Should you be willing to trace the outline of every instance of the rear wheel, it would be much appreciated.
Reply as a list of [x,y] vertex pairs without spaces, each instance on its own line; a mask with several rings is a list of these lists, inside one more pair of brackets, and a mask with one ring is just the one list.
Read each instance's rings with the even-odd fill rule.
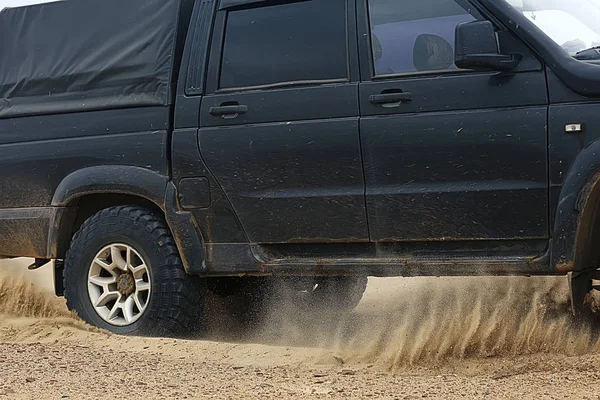
[[362,276],[360,277],[339,277],[289,278],[282,280],[281,286],[278,290],[283,297],[291,304],[303,311],[322,311],[338,313],[344,313],[352,311],[360,302],[366,289],[368,281],[367,277]]
[[213,296],[207,305],[209,310],[211,322],[217,325],[216,329],[221,335],[225,329],[234,332],[243,332],[257,328],[264,321],[270,307],[272,298],[272,287],[271,278],[263,277],[249,277],[235,278],[226,277],[222,278],[212,278],[208,280],[208,287]]
[[132,206],[120,206],[104,210],[89,218],[74,236],[65,261],[64,278],[65,295],[69,309],[74,310],[82,319],[91,324],[118,334],[164,336],[183,336],[199,330],[206,287],[205,280],[186,275],[172,236],[165,221],[151,210]]
[[232,319],[236,326],[246,329],[251,328],[256,328],[264,321],[268,314],[276,316],[281,312],[288,318],[302,318],[307,316],[322,315],[339,315],[350,312],[358,305],[367,287],[368,277],[302,277],[284,278],[264,277],[220,278],[210,281],[209,286],[210,290],[220,298],[220,305],[228,318]]
[[573,313],[577,318],[591,318],[595,321],[600,313],[600,270],[595,270],[575,271],[569,274],[570,301]]

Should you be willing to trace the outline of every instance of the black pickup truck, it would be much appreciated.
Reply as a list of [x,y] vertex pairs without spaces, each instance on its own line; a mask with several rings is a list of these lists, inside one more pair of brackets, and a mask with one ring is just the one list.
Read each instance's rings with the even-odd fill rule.
[[4,9],[0,14],[0,257],[35,257],[34,267],[54,261],[56,290],[81,317],[92,324],[123,334],[175,335],[199,323],[207,289],[223,296],[252,293],[254,297],[240,296],[239,309],[248,309],[248,298],[259,303],[276,282],[286,282],[299,292],[298,306],[310,304],[350,310],[359,302],[369,276],[470,275],[570,275],[574,310],[582,306],[600,267],[600,51],[600,3],[584,0],[81,0]]

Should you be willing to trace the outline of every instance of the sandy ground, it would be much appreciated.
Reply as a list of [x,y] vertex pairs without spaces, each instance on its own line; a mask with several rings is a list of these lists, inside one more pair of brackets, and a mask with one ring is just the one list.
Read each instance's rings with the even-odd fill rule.
[[371,279],[365,298],[353,314],[344,318],[293,322],[283,306],[275,305],[270,319],[259,332],[234,332],[228,326],[226,316],[219,315],[209,337],[201,340],[184,340],[119,337],[87,326],[68,313],[62,301],[49,293],[51,269],[45,268],[32,274],[21,267],[27,261],[15,260],[0,263],[0,399],[186,398],[251,399],[280,398],[370,398],[403,399],[429,398],[552,399],[600,399],[600,329],[589,322],[574,322],[568,313],[565,279],[523,278],[443,278]]

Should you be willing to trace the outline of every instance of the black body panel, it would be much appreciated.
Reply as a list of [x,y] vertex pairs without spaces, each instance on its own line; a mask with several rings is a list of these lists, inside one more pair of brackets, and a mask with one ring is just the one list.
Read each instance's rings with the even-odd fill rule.
[[[59,257],[70,240],[71,226],[75,218],[77,201],[81,196],[106,193],[127,194],[145,198],[160,206],[164,205],[165,188],[168,181],[168,160],[166,152],[168,133],[169,108],[154,107],[16,118],[0,120],[0,211],[4,216],[1,239],[7,241],[0,246],[0,255],[45,258]],[[22,251],[14,245],[18,242],[23,244]]]
[[[587,99],[572,91],[552,73],[549,73],[549,90],[551,101],[549,112],[549,123],[550,196],[555,235],[552,242],[552,262],[560,270],[564,271],[585,269],[591,267],[582,259],[590,232],[596,222],[589,219],[594,215],[590,210],[596,205],[600,179],[600,101]],[[582,124],[582,131],[568,133],[565,129],[568,124]],[[595,242],[592,246],[599,248]]]
[[427,113],[402,117],[386,117],[364,120],[361,125],[367,182],[367,196],[371,237],[375,241],[540,238],[548,237],[547,211],[546,154],[546,107],[533,107],[521,109]]
[[[126,165],[144,168],[164,176],[168,176],[167,139],[167,108],[141,109],[69,114],[0,120],[0,208],[44,207],[50,206],[56,190],[66,176],[81,169],[95,166],[116,165]],[[20,140],[15,143],[17,133]]]
[[364,188],[358,134],[358,119],[354,117],[324,120],[303,121],[231,127],[226,130],[219,128],[204,128],[200,130],[200,147],[206,161],[227,194],[251,242],[257,243],[343,241],[352,242],[368,240],[367,222],[364,206]]
[[[281,75],[277,70],[265,77],[265,86],[254,86],[262,71],[253,64],[248,77],[249,84],[232,89],[229,84],[238,81],[227,74],[228,90],[218,90],[223,78],[222,69],[230,60],[220,60],[227,52],[225,25],[229,14],[225,11],[218,11],[212,41],[206,94],[203,98],[200,113],[199,145],[204,161],[227,196],[250,242],[256,243],[307,242],[360,242],[369,240],[364,194],[364,182],[359,134],[358,76],[354,7],[353,1],[338,0],[321,4],[343,10],[346,3],[346,16],[334,15],[331,20],[342,27],[334,33],[341,38],[339,47],[346,45],[349,59],[346,68],[338,69],[341,60],[331,60],[328,54],[321,57],[328,66],[335,64],[329,77],[326,68],[320,69],[313,64],[322,60],[310,59],[311,67],[320,74],[316,81],[305,81],[303,73],[299,83],[281,76],[295,76],[292,68]],[[279,15],[296,6],[301,13],[307,12],[311,2],[290,3],[283,6],[263,2],[264,10]],[[214,111],[226,107],[240,107],[241,112],[236,115],[217,115]],[[304,26],[305,20],[290,14],[287,25]],[[310,53],[310,46],[297,39],[298,53]],[[242,20],[248,10],[237,12]],[[271,45],[283,45],[279,37]],[[283,60],[288,60],[287,50],[283,50]],[[281,30],[289,28],[278,22]],[[256,15],[258,9],[252,8],[252,15]],[[265,70],[273,66],[267,62]],[[252,30],[256,34],[263,34],[258,30]],[[280,77],[283,82],[274,84]],[[260,48],[263,53],[268,47]]]
[[[548,69],[548,87],[550,98],[549,124],[550,200],[550,214],[554,225],[565,179],[572,165],[582,150],[587,146],[600,138],[600,132],[598,128],[600,121],[597,114],[600,109],[600,102],[580,95],[570,90],[552,71]],[[583,132],[569,134],[565,133],[565,124],[581,123],[585,126]],[[582,188],[576,188],[578,192]]]
[[[545,74],[541,70],[514,74],[475,72],[414,77],[410,76],[391,77],[361,84],[361,113],[362,117],[385,115],[408,114],[425,114],[431,112],[445,112],[449,114],[453,112],[471,110],[510,109],[543,105],[548,104]],[[412,94],[412,100],[394,108],[383,108],[369,102],[369,94],[378,93],[388,88],[398,86],[404,91]]]
[[42,115],[33,117],[0,119],[0,146],[12,144],[22,144],[32,142],[39,142],[63,139],[74,139],[88,137],[101,137],[123,133],[167,131],[169,127],[169,107],[146,107],[139,108],[116,110],[109,110],[85,113],[65,113],[58,115]]
[[[361,122],[360,126],[366,183],[367,208],[371,240],[377,242],[422,241],[465,241],[464,247],[473,246],[472,240],[506,240],[545,239],[549,238],[548,207],[547,117],[548,98],[545,72],[539,60],[509,32],[499,30],[500,46],[505,51],[520,53],[523,61],[516,70],[507,73],[470,71],[447,68],[399,73],[394,70],[377,74],[373,67],[375,54],[371,46],[371,25],[366,23],[367,0],[361,2],[359,18],[362,83],[360,87]],[[404,96],[404,101],[379,103],[377,98],[388,95]],[[479,17],[478,13],[464,11],[463,19]],[[394,17],[401,22],[406,16],[401,13]],[[397,36],[402,34],[401,23],[397,27]],[[415,63],[418,58],[409,52]],[[390,8],[399,13],[397,5]]]
[[200,179],[209,181],[210,206],[205,208],[194,208],[189,210],[203,244],[203,256],[208,273],[215,273],[215,271],[229,271],[240,270],[248,272],[259,270],[257,263],[252,254],[248,245],[248,240],[237,217],[224,193],[203,161],[198,148],[197,139],[197,129],[183,129],[174,131],[172,140],[173,158],[173,181],[181,188],[181,183],[188,179]]

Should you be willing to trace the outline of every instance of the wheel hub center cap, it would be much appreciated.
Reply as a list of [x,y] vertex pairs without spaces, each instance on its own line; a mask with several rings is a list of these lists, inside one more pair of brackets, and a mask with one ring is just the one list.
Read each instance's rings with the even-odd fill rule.
[[135,291],[135,282],[132,275],[128,274],[123,274],[118,277],[117,282],[117,287],[119,292],[123,295],[127,296],[131,294]]

